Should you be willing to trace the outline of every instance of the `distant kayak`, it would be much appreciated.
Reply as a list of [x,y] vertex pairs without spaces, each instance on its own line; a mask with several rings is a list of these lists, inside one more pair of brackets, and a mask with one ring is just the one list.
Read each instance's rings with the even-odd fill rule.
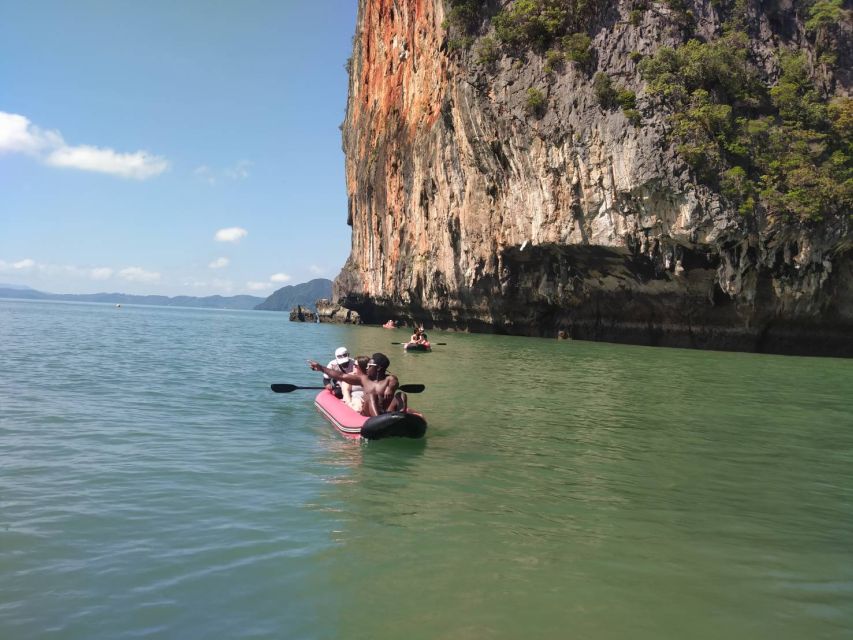
[[382,325],[383,328],[390,329],[395,329],[397,328],[396,324],[392,321],[388,321]]
[[425,418],[419,413],[409,410],[402,412],[392,412],[372,417],[366,417],[354,411],[332,393],[324,389],[315,397],[315,405],[322,415],[344,436],[351,439],[365,438],[371,440],[393,437],[420,438],[424,436],[427,426]]
[[427,352],[431,351],[431,347],[429,341],[423,343],[411,342],[405,343],[403,347],[405,351],[410,351]]

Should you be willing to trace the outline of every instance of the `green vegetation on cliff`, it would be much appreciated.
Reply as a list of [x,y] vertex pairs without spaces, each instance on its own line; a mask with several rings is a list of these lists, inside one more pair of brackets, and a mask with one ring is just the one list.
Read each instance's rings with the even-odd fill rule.
[[784,51],[778,53],[781,75],[774,85],[763,82],[748,57],[748,36],[735,30],[705,44],[695,39],[675,48],[663,47],[640,64],[640,71],[659,107],[670,112],[671,134],[680,151],[700,180],[718,188],[747,216],[760,207],[768,213],[788,219],[816,221],[853,210],[853,172],[850,122],[853,112],[853,99],[841,97],[828,100],[817,91],[810,77],[805,56]]
[[[753,57],[756,11],[779,12],[779,8],[756,8],[747,0],[711,0],[711,6],[725,26],[721,35],[704,40],[691,37],[695,27],[694,3],[687,0],[665,0],[669,22],[685,41],[675,47],[662,47],[647,57],[633,51],[630,57],[646,84],[645,96],[613,83],[605,68],[593,74],[596,57],[589,34],[594,22],[617,4],[584,0],[517,0],[498,9],[493,3],[479,0],[451,0],[447,27],[456,46],[469,47],[490,22],[494,33],[482,38],[475,49],[477,62],[491,66],[505,54],[523,60],[529,50],[544,57],[543,71],[552,78],[568,61],[587,71],[597,101],[603,109],[621,108],[628,120],[637,126],[654,114],[665,114],[669,139],[690,166],[697,180],[721,192],[745,217],[759,212],[788,221],[816,221],[848,214],[853,208],[853,99],[831,95],[826,77],[830,77],[846,33],[838,24],[850,19],[842,0],[793,0],[786,19],[797,20],[810,39],[809,47],[795,51],[777,48],[775,62],[757,64]],[[525,105],[528,115],[541,116],[547,104],[540,89],[530,88]],[[626,22],[637,28],[653,4],[645,0],[634,0]]]

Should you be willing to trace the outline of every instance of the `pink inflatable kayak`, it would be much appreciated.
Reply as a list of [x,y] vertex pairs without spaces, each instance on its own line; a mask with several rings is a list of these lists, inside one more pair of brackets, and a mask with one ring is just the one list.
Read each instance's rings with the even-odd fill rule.
[[322,415],[343,435],[348,438],[355,439],[363,437],[367,439],[378,439],[390,437],[422,438],[428,425],[422,415],[410,410],[403,412],[392,412],[369,418],[354,411],[332,393],[324,389],[315,397],[315,405]]

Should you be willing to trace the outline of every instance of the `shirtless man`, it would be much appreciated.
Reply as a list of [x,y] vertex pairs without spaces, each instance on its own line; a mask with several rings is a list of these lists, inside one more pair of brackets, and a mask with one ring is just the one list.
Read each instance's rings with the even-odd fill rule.
[[397,392],[399,382],[396,376],[386,374],[390,361],[383,353],[374,353],[367,365],[365,374],[357,370],[350,373],[345,373],[324,367],[316,361],[308,360],[308,364],[312,370],[321,372],[333,379],[353,385],[359,385],[363,388],[365,407],[361,412],[366,415],[374,416],[393,411],[405,411],[407,400],[404,392]]

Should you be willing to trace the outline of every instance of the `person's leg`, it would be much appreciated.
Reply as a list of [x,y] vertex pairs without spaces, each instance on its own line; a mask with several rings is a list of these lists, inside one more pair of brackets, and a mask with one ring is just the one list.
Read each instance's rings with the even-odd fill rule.
[[346,382],[341,382],[340,385],[342,393],[341,397],[348,406],[351,402],[351,385]]
[[352,409],[358,413],[362,413],[365,405],[364,400],[363,394],[358,394],[354,395],[351,395],[351,400],[347,403]]

